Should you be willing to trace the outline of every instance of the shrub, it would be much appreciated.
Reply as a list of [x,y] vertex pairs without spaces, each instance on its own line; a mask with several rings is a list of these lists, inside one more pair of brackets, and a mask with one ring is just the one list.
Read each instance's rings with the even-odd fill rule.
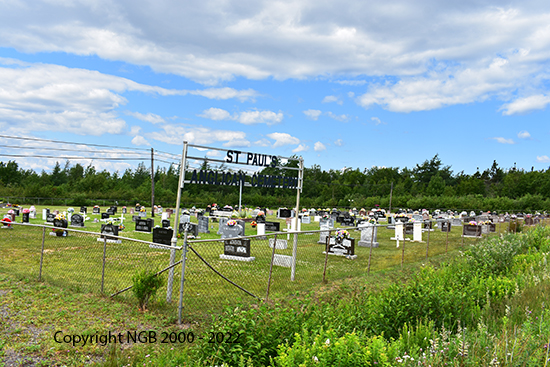
[[132,291],[138,301],[138,306],[140,310],[145,311],[147,308],[148,303],[151,298],[153,298],[159,288],[163,285],[163,281],[161,277],[156,275],[155,273],[151,273],[146,270],[144,270],[135,274],[132,279],[133,283]]

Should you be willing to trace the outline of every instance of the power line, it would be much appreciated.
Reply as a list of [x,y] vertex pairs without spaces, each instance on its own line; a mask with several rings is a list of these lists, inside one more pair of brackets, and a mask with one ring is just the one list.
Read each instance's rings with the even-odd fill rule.
[[97,151],[83,150],[71,149],[61,148],[39,147],[20,146],[4,145],[0,144],[0,147],[8,148],[23,149],[45,150],[66,151],[75,152],[98,153],[109,153],[132,154],[144,154],[141,152],[130,152],[111,150],[95,150]]
[[0,156],[14,157],[21,158],[36,158],[59,159],[76,160],[80,159],[101,160],[146,160],[150,157],[138,157],[134,158],[124,157],[117,158],[99,157],[87,157],[75,156],[71,157],[59,156],[53,156],[31,155],[24,155],[10,154],[6,154],[0,153]]
[[83,145],[90,146],[105,147],[122,149],[133,150],[141,150],[148,151],[151,150],[146,148],[126,147],[116,147],[108,145],[98,144],[81,143],[73,142],[60,141],[56,140],[44,139],[37,138],[19,137],[12,136],[0,135],[0,138],[15,139],[21,140],[38,141],[50,142],[57,143],[68,144]]

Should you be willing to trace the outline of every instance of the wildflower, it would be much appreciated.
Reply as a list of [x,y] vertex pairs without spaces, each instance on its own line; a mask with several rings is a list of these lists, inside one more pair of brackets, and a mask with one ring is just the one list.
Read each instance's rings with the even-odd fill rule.
[[325,342],[325,343],[328,347],[330,344],[330,339],[327,339]]

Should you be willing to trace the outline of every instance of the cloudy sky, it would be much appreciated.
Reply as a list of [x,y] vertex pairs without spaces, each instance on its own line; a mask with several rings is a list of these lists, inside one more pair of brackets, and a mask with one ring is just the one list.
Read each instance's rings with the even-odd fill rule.
[[[16,159],[23,168],[50,169],[56,160],[94,164],[101,169],[124,171],[140,162],[133,160],[102,160],[106,158],[148,158],[151,147],[159,151],[159,165],[178,160],[184,140],[197,145],[285,156],[302,155],[306,166],[319,165],[323,168],[411,167],[437,155],[456,172],[489,168],[495,159],[502,168],[546,169],[550,164],[550,127],[547,108],[550,101],[550,6],[547,1],[472,1],[450,2],[432,0],[390,1],[329,0],[321,2],[309,0],[276,1],[254,0],[154,0],[0,0],[0,160]],[[201,151],[193,154],[216,156],[217,151]],[[8,137],[22,137],[42,140],[12,139]],[[86,143],[78,146],[61,142]]]

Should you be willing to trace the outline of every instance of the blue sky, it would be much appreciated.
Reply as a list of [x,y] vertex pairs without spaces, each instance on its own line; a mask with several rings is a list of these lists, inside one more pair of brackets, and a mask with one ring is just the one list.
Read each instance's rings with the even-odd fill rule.
[[[71,156],[90,157],[99,169],[123,171],[136,166],[139,161],[110,161],[97,158],[134,156],[126,150],[90,145],[95,144],[132,148],[146,156],[150,148],[171,154],[158,157],[163,161],[176,161],[184,140],[206,146],[285,156],[302,155],[306,166],[319,165],[324,169],[387,167],[413,167],[436,154],[455,172],[474,173],[478,167],[484,171],[495,159],[502,168],[547,169],[550,164],[550,127],[548,123],[550,38],[550,6],[544,1],[511,1],[503,6],[497,1],[449,3],[432,0],[369,2],[346,0],[310,1],[198,1],[10,0],[0,2],[0,135],[83,143],[89,146],[0,138],[0,160],[14,159],[6,154],[54,156],[61,157],[70,153],[51,148],[72,149]],[[17,162],[24,168],[51,170],[58,158],[18,157]],[[72,159],[72,163],[90,164],[91,159]],[[193,154],[216,156],[216,151],[202,151]]]

